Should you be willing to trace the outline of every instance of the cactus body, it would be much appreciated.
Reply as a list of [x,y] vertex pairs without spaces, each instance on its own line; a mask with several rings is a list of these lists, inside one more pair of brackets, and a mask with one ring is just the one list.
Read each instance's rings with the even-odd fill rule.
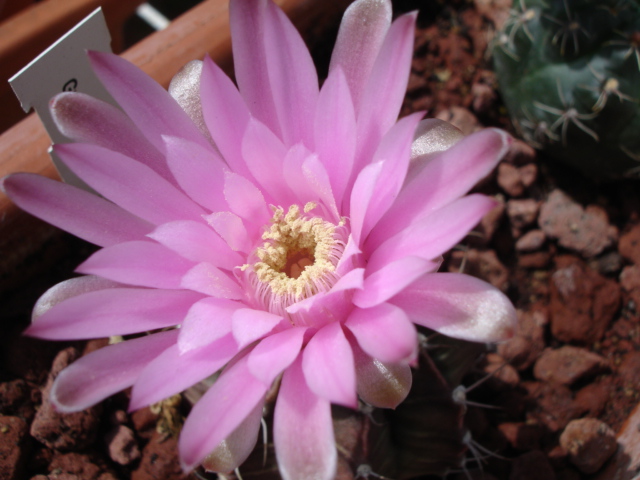
[[494,63],[502,95],[514,123],[523,138],[537,148],[580,169],[589,176],[603,178],[640,177],[640,5],[637,0],[515,0],[508,20],[492,42]]

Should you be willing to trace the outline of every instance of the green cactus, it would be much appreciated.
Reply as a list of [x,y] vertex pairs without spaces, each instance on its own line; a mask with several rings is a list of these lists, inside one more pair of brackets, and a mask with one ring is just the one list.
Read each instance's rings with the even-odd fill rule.
[[636,0],[546,0],[515,0],[508,19],[492,41],[491,50],[502,96],[513,121],[521,136],[533,146],[572,165],[592,177],[612,179],[626,177],[640,177],[640,3]]

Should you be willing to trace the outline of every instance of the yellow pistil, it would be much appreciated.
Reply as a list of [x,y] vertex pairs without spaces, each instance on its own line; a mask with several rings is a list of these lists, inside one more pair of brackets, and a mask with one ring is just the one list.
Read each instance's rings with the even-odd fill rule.
[[257,261],[252,265],[245,265],[244,269],[250,270],[249,276],[258,301],[270,312],[287,316],[285,310],[290,305],[322,291],[328,291],[337,280],[336,266],[344,250],[346,233],[343,222],[335,225],[319,217],[306,215],[317,206],[313,203],[308,203],[301,214],[299,205],[290,206],[286,215],[282,207],[274,208],[274,214],[269,227],[262,235],[264,243],[253,252]]

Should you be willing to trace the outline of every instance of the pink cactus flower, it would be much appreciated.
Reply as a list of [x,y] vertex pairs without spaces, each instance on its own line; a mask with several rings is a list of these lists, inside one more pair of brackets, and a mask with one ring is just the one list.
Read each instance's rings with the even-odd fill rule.
[[279,467],[284,479],[331,479],[336,473],[336,452],[330,409],[331,403],[357,408],[359,398],[376,407],[395,408],[407,395],[419,345],[415,324],[458,338],[491,343],[511,336],[516,315],[507,297],[490,285],[464,274],[436,273],[441,255],[458,243],[495,204],[490,198],[466,192],[493,169],[510,144],[509,136],[492,128],[463,138],[453,126],[415,114],[397,120],[410,72],[415,14],[403,15],[392,23],[390,0],[358,0],[345,12],[326,81],[320,89],[310,54],[289,19],[269,0],[231,0],[230,15],[237,86],[209,59],[189,64],[174,80],[168,93],[133,65],[112,54],[90,52],[93,69],[122,110],[79,93],[62,93],[51,101],[51,111],[61,131],[75,142],[53,147],[65,164],[101,196],[35,175],[20,172],[3,179],[3,190],[23,209],[102,248],[76,269],[82,276],[52,287],[37,303],[27,335],[47,339],[86,339],[117,335],[133,337],[84,356],[59,374],[50,395],[61,413],[84,409],[132,385],[130,409],[137,409],[179,392],[219,372],[219,377],[192,409],[179,438],[180,459],[186,472],[201,464],[214,471],[231,471],[242,463],[256,443],[265,397],[275,380],[282,376],[275,407],[273,435]]

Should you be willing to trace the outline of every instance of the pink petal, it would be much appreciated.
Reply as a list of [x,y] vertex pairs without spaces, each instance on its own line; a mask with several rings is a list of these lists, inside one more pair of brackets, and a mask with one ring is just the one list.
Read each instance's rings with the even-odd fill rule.
[[243,304],[225,299],[209,298],[205,298],[192,305],[181,325],[177,345],[181,354],[200,347],[207,345],[231,332],[232,326],[232,315],[238,309],[243,307]]
[[374,149],[382,137],[395,122],[398,116],[405,94],[410,71],[410,67],[413,51],[414,32],[416,13],[412,13],[400,17],[394,21],[388,32],[372,70],[362,96],[360,108],[357,112],[358,124],[358,143],[360,151],[356,161],[355,171],[358,171],[369,162]]
[[506,340],[512,336],[515,328],[516,320],[515,309],[507,297],[500,291],[491,285],[471,276],[453,273],[436,273],[425,275],[389,301],[402,308],[413,322],[430,328],[448,336],[476,342],[494,342]]
[[392,16],[391,2],[387,0],[359,0],[352,3],[343,16],[330,64],[330,75],[338,68],[343,69],[357,111],[360,105],[360,98],[371,73],[375,61],[388,31]]
[[263,196],[259,189],[251,182],[245,178],[232,172],[225,172],[224,179],[224,189],[223,193],[230,210],[240,217],[259,226],[266,225],[271,217],[268,210]]
[[281,372],[290,366],[297,357],[301,349],[304,335],[308,328],[303,327],[301,328],[291,328],[278,333],[273,334],[262,340],[252,351],[248,357],[248,367],[250,371],[254,376],[269,386]]
[[410,367],[406,364],[396,364],[390,363],[386,364],[369,356],[353,340],[352,345],[356,367],[358,395],[368,404],[378,408],[395,408],[408,396],[412,383],[412,375]]
[[461,140],[452,147],[434,157],[406,184],[393,205],[378,225],[377,231],[372,233],[368,243],[369,248],[375,248],[385,239],[399,232],[410,224],[444,206],[463,195],[481,179],[490,173],[507,151],[512,139],[505,133],[496,129],[486,129],[471,135]]
[[225,439],[201,462],[206,471],[222,472],[226,473],[231,472],[237,468],[248,458],[257,442],[258,437],[260,430],[263,411],[263,405],[259,403],[230,435]]
[[201,299],[202,295],[190,291],[128,288],[110,288],[76,296],[61,302],[42,315],[25,330],[26,335],[54,340],[69,340],[108,337],[115,335],[124,335],[154,330],[173,326],[181,323],[192,304]]
[[179,449],[183,470],[188,471],[193,469],[244,421],[264,399],[268,386],[257,379],[248,371],[246,355],[224,371],[213,385],[195,405],[186,420],[179,439]]
[[263,337],[273,330],[284,318],[265,311],[243,308],[235,311],[232,317],[232,329],[233,335],[241,348]]
[[245,262],[238,253],[231,250],[227,244],[207,225],[189,220],[171,222],[160,225],[148,236],[187,259],[196,263],[206,262],[221,268],[230,270],[241,265]]
[[162,245],[149,241],[134,241],[103,248],[92,255],[75,270],[80,273],[97,275],[115,281],[138,286],[172,289],[181,288],[182,277],[195,265]]
[[321,161],[329,174],[331,185],[338,208],[341,209],[345,190],[350,177],[354,159],[356,143],[356,122],[354,109],[345,76],[341,68],[338,67],[331,71],[320,92],[315,117],[315,137],[316,151]]
[[100,246],[107,246],[130,240],[140,239],[153,228],[152,225],[117,206],[95,195],[90,194],[81,189],[30,173],[17,173],[2,179],[1,189],[22,209],[42,219],[83,239]]
[[55,96],[50,102],[50,112],[60,132],[67,137],[77,143],[91,143],[120,153],[136,160],[150,167],[168,181],[174,182],[173,178],[161,153],[143,135],[131,119],[120,110],[112,105],[85,94],[74,92],[64,92]]
[[256,180],[258,185],[272,203],[279,205],[288,205],[292,203],[290,193],[283,177],[283,164],[287,151],[280,139],[263,124],[252,119],[249,123],[242,141],[242,155],[251,174]]
[[366,271],[376,271],[385,265],[403,257],[414,256],[426,259],[433,259],[450,249],[467,234],[496,203],[494,200],[479,194],[473,194],[455,201],[419,221],[412,224],[396,235],[386,240],[371,256]]
[[178,330],[166,331],[110,345],[85,355],[60,372],[53,385],[51,392],[51,399],[57,410],[63,413],[70,413],[83,410],[101,401],[105,398],[132,385],[145,366],[176,341]]
[[379,161],[368,165],[361,170],[353,186],[353,190],[351,194],[350,216],[351,222],[351,234],[356,245],[360,246],[365,241],[362,237],[365,220],[369,205],[374,195],[374,191],[384,167],[383,162]]
[[376,306],[384,302],[415,281],[425,273],[435,271],[439,267],[440,263],[416,257],[405,257],[388,264],[366,277],[361,289],[355,292],[353,299],[354,304],[361,308],[367,308]]
[[125,112],[141,130],[148,139],[159,151],[164,152],[163,135],[169,135],[183,138],[189,141],[197,143],[206,148],[212,147],[191,120],[166,90],[136,66],[116,55],[108,53],[92,51],[88,53],[92,68],[102,83]]
[[148,167],[124,155],[92,145],[82,144],[57,144],[53,148],[67,166],[83,180],[98,192],[130,212],[152,223],[157,224],[180,219],[188,219],[199,220],[204,211],[186,196]]
[[223,298],[235,300],[243,298],[244,294],[237,282],[224,272],[211,264],[203,262],[194,266],[184,276],[181,281],[181,287],[203,293],[210,296],[218,298]]
[[242,138],[249,122],[250,115],[244,100],[231,80],[207,55],[204,60],[200,93],[204,117],[209,130],[217,147],[232,170],[244,176],[249,174],[241,153]]
[[145,367],[133,385],[129,407],[130,411],[136,410],[180,392],[211,375],[222,368],[239,349],[230,334],[210,344],[181,354],[178,345],[171,346]]
[[303,206],[308,202],[318,200],[318,198],[308,185],[308,181],[303,170],[303,166],[306,160],[314,154],[301,144],[297,144],[290,148],[286,154],[283,162],[281,174],[286,184],[292,193],[291,200],[283,202],[282,205],[297,203]]
[[223,185],[223,173],[226,166],[218,154],[195,143],[175,137],[164,136],[167,160],[170,170],[180,186],[191,198],[210,211],[217,211],[226,209],[226,202],[222,191]]
[[301,141],[311,148],[313,144],[313,126],[311,122],[315,110],[318,94],[318,80],[316,71],[313,61],[305,44],[300,35],[286,15],[273,3],[269,1],[266,8],[264,45],[269,81],[284,141],[290,146]]
[[418,339],[416,329],[402,309],[390,304],[384,303],[371,308],[354,310],[345,324],[354,335],[362,349],[370,356],[384,363],[408,363],[416,358],[418,345]]
[[33,323],[42,315],[59,303],[67,299],[83,294],[104,289],[111,288],[124,287],[120,283],[94,276],[84,276],[68,279],[48,289],[37,301],[33,308],[31,320]]
[[372,197],[367,209],[364,221],[362,236],[366,237],[374,226],[394,202],[404,183],[409,164],[412,140],[417,125],[423,114],[415,113],[400,120],[391,128],[383,138],[373,158],[374,163],[379,161],[383,162],[382,170],[375,187],[375,193]]
[[209,224],[228,245],[232,250],[247,253],[251,250],[248,233],[240,217],[230,212],[216,212],[204,217]]
[[321,328],[312,338],[304,349],[302,365],[306,381],[310,389],[317,395],[331,402],[354,408],[357,406],[355,371],[353,356],[351,348],[342,330],[340,322],[335,321]]
[[317,480],[329,480],[335,477],[337,465],[337,455],[334,437],[330,402],[314,394],[306,384],[300,357],[284,373],[274,413],[274,440],[277,460],[280,472],[284,480],[312,479]]
[[336,222],[339,222],[340,216],[335,199],[331,187],[329,176],[327,171],[316,155],[312,155],[307,157],[302,166],[302,172],[310,188],[315,194],[318,200],[324,204]]

